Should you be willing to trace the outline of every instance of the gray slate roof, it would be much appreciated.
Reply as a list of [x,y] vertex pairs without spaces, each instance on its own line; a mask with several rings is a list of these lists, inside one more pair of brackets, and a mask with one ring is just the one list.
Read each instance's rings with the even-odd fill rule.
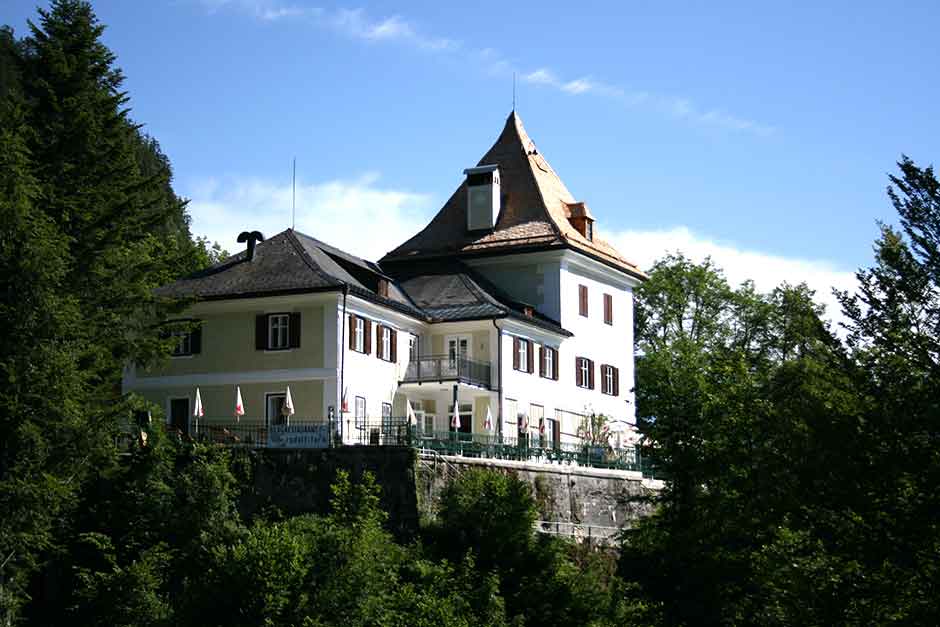
[[308,255],[290,229],[256,245],[253,261],[248,261],[247,253],[243,251],[209,268],[157,289],[156,295],[173,298],[222,299],[322,291],[341,289],[343,281],[324,270]]
[[[515,301],[461,262],[396,265],[396,276],[389,276],[378,264],[356,257],[307,235],[289,229],[257,244],[251,262],[244,251],[210,268],[157,289],[156,295],[169,298],[190,298],[198,300],[216,300],[340,290],[347,285],[349,293],[428,322],[438,322],[512,317],[563,335],[571,335],[556,322],[534,311],[532,317],[525,314],[526,304]],[[388,298],[378,294],[378,285],[380,278],[389,282]]]
[[[458,261],[425,266],[425,270],[413,269],[411,275],[399,277],[400,285],[416,305],[428,315],[431,322],[439,322],[499,318],[508,317],[518,319],[563,335],[572,335],[557,322],[539,313],[534,307],[514,300],[475,271]],[[531,317],[525,314],[527,307],[532,313]]]

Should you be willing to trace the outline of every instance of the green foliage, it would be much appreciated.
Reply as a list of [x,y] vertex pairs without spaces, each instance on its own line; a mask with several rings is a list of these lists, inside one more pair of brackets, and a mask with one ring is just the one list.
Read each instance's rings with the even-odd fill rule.
[[[28,600],[29,579],[62,549],[63,538],[70,538],[75,515],[95,505],[83,502],[98,470],[114,464],[113,439],[132,404],[119,393],[123,366],[132,359],[144,364],[166,354],[166,345],[154,328],[172,305],[154,302],[152,288],[205,265],[213,254],[203,241],[191,241],[184,203],[172,192],[169,163],[154,140],[143,135],[128,116],[127,95],[120,90],[123,78],[101,37],[103,30],[87,1],[55,0],[29,28],[29,36],[18,41],[8,27],[0,29],[0,301],[0,457],[0,621],[10,622]],[[46,578],[37,583],[41,594]]]
[[932,588],[938,580],[935,556],[940,542],[937,519],[938,441],[938,268],[940,233],[940,188],[930,168],[920,169],[904,158],[888,192],[901,218],[903,234],[885,227],[876,248],[876,267],[859,272],[860,295],[840,294],[849,332],[846,346],[830,333],[806,287],[783,286],[764,296],[747,284],[733,290],[709,262],[698,266],[679,256],[666,257],[653,268],[650,281],[637,290],[638,330],[637,403],[650,455],[669,481],[660,496],[658,512],[626,535],[620,567],[621,576],[637,585],[627,598],[661,600],[667,624],[831,625],[836,624],[935,624],[938,610]]
[[543,536],[535,537],[536,506],[528,485],[514,476],[484,469],[472,469],[461,473],[442,493],[437,527],[432,530],[430,550],[454,563],[469,557],[480,573],[490,573],[504,595],[506,612],[514,625],[573,625],[642,624],[655,614],[648,606],[625,599],[624,584],[615,575],[613,561],[596,552],[579,550],[573,545]]

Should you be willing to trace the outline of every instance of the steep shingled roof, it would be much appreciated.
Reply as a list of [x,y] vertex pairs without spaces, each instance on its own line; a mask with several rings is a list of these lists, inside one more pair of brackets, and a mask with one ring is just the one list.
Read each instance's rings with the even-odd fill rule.
[[207,269],[188,276],[155,290],[156,295],[171,298],[219,299],[321,291],[342,288],[343,282],[327,273],[313,261],[300,245],[292,231],[287,230],[257,244],[252,261],[248,261],[245,250]]
[[354,256],[297,231],[288,229],[255,246],[254,258],[249,262],[245,251],[230,257],[216,265],[155,290],[155,295],[171,298],[190,298],[204,300],[214,300],[342,290],[344,285],[348,285],[349,293],[400,311],[418,319],[425,319],[426,315],[415,306],[404,292],[391,279],[388,297],[378,295],[378,278],[386,278],[377,265]]
[[386,255],[380,263],[395,262],[431,257],[479,253],[491,251],[508,252],[521,249],[557,247],[569,247],[594,257],[635,277],[643,279],[646,275],[634,264],[624,259],[614,247],[595,236],[592,241],[585,238],[570,222],[572,208],[577,208],[579,204],[530,139],[516,113],[512,111],[497,141],[479,161],[478,165],[498,165],[500,170],[501,208],[495,229],[485,232],[468,232],[466,226],[467,196],[465,180],[426,227],[410,239]]

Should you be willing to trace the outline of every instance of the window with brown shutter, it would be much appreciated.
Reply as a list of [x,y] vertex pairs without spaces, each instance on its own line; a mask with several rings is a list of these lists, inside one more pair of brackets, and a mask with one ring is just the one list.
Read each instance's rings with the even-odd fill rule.
[[391,327],[381,324],[376,324],[376,357],[382,360],[391,362],[395,360],[396,351],[395,346],[395,332]]
[[581,387],[588,388],[590,380],[589,362],[586,358],[576,357],[576,386]]
[[356,316],[353,314],[349,314],[348,327],[349,349],[352,350],[356,350]]
[[193,328],[190,334],[190,354],[197,355],[201,353],[202,333],[201,323]]
[[545,377],[546,371],[546,347],[540,345],[539,350],[539,377]]
[[587,286],[583,285],[579,285],[579,312],[581,316],[588,317],[588,290]]
[[520,341],[519,338],[513,337],[513,369],[518,370],[520,369],[520,364],[519,345]]
[[530,340],[526,340],[527,344],[527,372],[530,374],[534,372],[534,343]]
[[619,371],[617,368],[607,364],[601,365],[601,373],[602,381],[601,390],[603,394],[615,396],[619,396]]
[[301,340],[301,314],[298,312],[292,312],[289,317],[289,348],[299,348]]
[[611,294],[604,294],[604,322],[609,325],[613,325],[613,300]]
[[256,350],[266,350],[268,345],[267,342],[268,337],[267,316],[262,314],[256,316],[255,334],[256,346]]
[[586,360],[588,368],[588,388],[593,390],[595,387],[594,366],[594,362],[590,360]]
[[371,356],[372,344],[372,322],[369,320],[365,320],[364,327],[365,325],[365,342],[364,353]]
[[397,363],[397,333],[395,329],[390,330],[391,338],[391,350],[390,361]]

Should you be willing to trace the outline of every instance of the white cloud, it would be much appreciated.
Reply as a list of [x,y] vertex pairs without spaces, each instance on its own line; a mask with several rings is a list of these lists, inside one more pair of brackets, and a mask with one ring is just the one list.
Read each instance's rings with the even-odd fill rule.
[[450,39],[426,35],[419,30],[417,26],[397,15],[393,15],[382,19],[370,19],[362,9],[340,9],[333,12],[322,12],[320,15],[322,23],[339,31],[348,36],[370,42],[403,42],[419,48],[434,51],[457,50],[461,43]]
[[545,68],[540,68],[522,76],[523,80],[531,83],[545,85],[558,86],[561,84],[551,71]]
[[489,75],[503,78],[516,72],[524,82],[557,90],[568,95],[592,94],[619,102],[625,106],[634,107],[644,105],[661,114],[702,126],[766,135],[774,133],[774,127],[716,109],[702,110],[687,98],[656,95],[643,91],[629,92],[621,87],[588,77],[564,80],[546,66],[527,72],[519,71],[509,59],[492,47],[475,48],[466,46],[459,40],[427,34],[414,23],[396,14],[382,18],[372,18],[362,9],[323,9],[283,3],[278,0],[199,0],[211,14],[224,9],[238,10],[265,21],[273,21],[291,18],[305,18],[315,24],[333,29],[349,37],[370,43],[400,43],[431,52],[462,53],[466,59],[482,66]]
[[[337,180],[308,184],[298,184],[296,191],[296,229],[363,258],[376,260],[421,229],[427,222],[430,199],[427,195],[382,187],[377,174],[367,174],[352,180]],[[191,197],[189,212],[192,218],[191,229],[194,235],[206,236],[233,254],[242,247],[235,242],[238,233],[244,230],[258,230],[269,237],[289,227],[291,218],[291,184],[259,179],[207,179],[191,185],[186,191]]]
[[568,82],[561,86],[562,90],[568,93],[577,95],[594,89],[595,85],[587,78],[580,78]]
[[826,316],[835,323],[842,321],[841,309],[832,293],[832,288],[854,291],[856,287],[855,273],[826,260],[780,256],[742,248],[733,244],[720,242],[695,234],[684,226],[670,229],[645,231],[622,231],[606,235],[622,254],[642,268],[647,269],[657,260],[669,253],[679,251],[692,260],[699,262],[710,256],[716,265],[722,268],[731,285],[738,285],[747,280],[753,280],[758,291],[768,292],[785,282],[795,285],[804,282],[815,292],[816,300],[826,307]]

